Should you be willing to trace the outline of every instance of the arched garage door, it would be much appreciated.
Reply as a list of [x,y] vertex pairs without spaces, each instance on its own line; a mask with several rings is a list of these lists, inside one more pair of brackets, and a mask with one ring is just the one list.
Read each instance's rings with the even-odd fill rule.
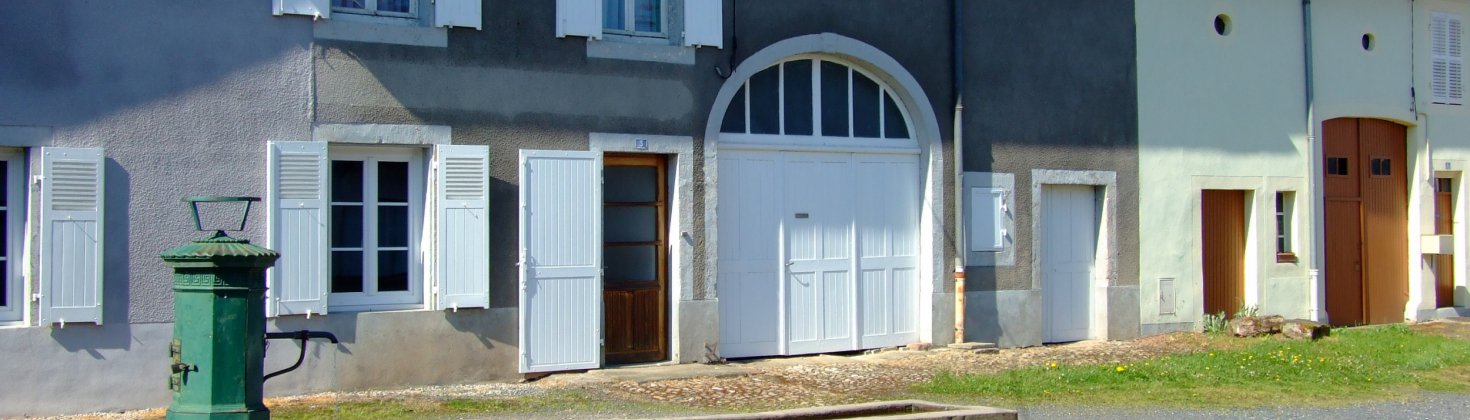
[[718,293],[720,305],[721,355],[729,357],[819,353],[901,345],[918,339],[920,154],[907,117],[891,90],[863,71],[831,58],[798,56],[755,73],[735,94],[722,121],[718,158]]

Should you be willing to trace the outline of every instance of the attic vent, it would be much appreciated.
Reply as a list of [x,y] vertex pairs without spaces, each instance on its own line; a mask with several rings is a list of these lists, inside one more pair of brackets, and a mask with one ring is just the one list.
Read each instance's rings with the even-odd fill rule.
[[484,181],[485,176],[484,159],[476,157],[447,157],[444,162],[446,171],[445,190],[446,198],[452,200],[479,200],[486,194]]

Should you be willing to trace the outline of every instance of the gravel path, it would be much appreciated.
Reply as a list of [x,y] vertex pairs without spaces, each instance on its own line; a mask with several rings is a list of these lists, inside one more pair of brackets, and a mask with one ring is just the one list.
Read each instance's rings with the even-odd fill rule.
[[1332,420],[1355,419],[1462,419],[1470,417],[1470,396],[1451,394],[1424,394],[1423,400],[1383,402],[1331,408],[1309,407],[1273,407],[1249,409],[1214,410],[1144,409],[1119,409],[1084,407],[1035,407],[1018,410],[1022,419],[1121,419],[1136,420],[1243,419],[1311,419]]

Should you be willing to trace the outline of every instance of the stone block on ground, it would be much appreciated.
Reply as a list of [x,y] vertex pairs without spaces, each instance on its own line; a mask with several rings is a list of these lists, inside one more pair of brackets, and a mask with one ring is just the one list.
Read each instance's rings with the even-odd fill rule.
[[1286,320],[1282,328],[1282,334],[1288,338],[1297,339],[1305,339],[1309,338],[1315,340],[1330,335],[1330,326],[1309,320],[1299,319]]
[[1274,334],[1281,333],[1286,321],[1284,317],[1280,315],[1269,315],[1271,316],[1259,317],[1259,328],[1263,334]]
[[906,344],[905,349],[911,351],[924,351],[928,350],[932,347],[932,343],[918,342]]
[[1258,317],[1245,316],[1241,316],[1228,321],[1228,330],[1234,335],[1240,337],[1252,337],[1260,335],[1264,333],[1261,327],[1261,323]]

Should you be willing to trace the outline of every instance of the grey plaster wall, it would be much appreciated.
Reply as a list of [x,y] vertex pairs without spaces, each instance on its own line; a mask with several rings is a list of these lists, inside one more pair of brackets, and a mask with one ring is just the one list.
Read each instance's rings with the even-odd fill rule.
[[[965,62],[964,171],[1015,173],[1017,186],[1032,185],[1031,169],[1053,169],[1115,171],[1117,175],[1117,218],[1119,262],[1117,285],[1136,285],[1138,281],[1137,190],[1137,116],[1134,19],[1132,1],[1053,0],[1028,2],[994,2],[964,9]],[[1024,290],[1032,287],[1033,227],[1031,212],[1016,212],[1015,267],[968,267],[967,290]],[[1017,188],[1013,208],[1029,209],[1034,198],[1028,188]]]
[[[173,324],[170,274],[157,255],[163,250],[197,237],[181,197],[188,195],[264,195],[264,139],[296,137],[310,133],[310,20],[272,18],[269,2],[208,2],[181,7],[174,1],[150,0],[122,2],[22,1],[8,2],[11,12],[0,16],[0,93],[0,130],[38,130],[46,135],[23,141],[9,135],[0,146],[100,147],[106,149],[104,208],[104,326],[69,324],[65,329],[37,326],[0,329],[0,351],[7,359],[0,374],[22,385],[0,395],[0,416],[52,414],[82,410],[133,408],[167,404],[166,349]],[[243,237],[263,240],[263,213],[256,213]]]

